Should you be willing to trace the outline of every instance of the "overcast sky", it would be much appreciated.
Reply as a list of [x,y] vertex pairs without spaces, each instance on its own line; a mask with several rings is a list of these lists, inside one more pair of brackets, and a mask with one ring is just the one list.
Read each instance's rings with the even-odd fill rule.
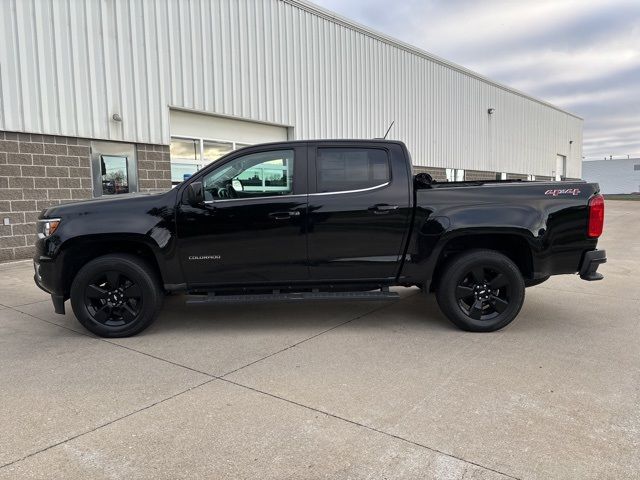
[[598,159],[608,155],[640,157],[640,0],[349,0],[312,0],[317,4],[351,19],[558,106],[584,118],[584,156],[588,159]]

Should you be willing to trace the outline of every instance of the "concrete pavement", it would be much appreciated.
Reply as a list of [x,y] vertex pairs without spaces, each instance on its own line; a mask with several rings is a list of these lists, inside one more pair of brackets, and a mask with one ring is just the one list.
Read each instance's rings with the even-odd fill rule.
[[435,300],[412,289],[401,289],[402,300],[384,303],[357,302],[186,307],[181,296],[169,297],[159,321],[137,338],[101,340],[84,331],[71,314],[55,315],[47,296],[33,285],[30,262],[0,265],[0,478],[430,478],[455,479],[640,478],[640,284],[635,275],[640,269],[640,203],[608,201],[603,248],[607,249],[609,262],[601,268],[606,280],[589,283],[572,276],[557,277],[529,290],[520,317],[508,328],[490,335],[459,332],[439,313]]

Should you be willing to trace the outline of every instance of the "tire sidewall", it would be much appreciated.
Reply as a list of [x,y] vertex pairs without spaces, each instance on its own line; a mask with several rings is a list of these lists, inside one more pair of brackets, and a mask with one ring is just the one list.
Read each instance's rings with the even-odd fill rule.
[[[122,337],[134,335],[149,326],[155,318],[161,302],[161,296],[159,288],[153,274],[147,266],[135,257],[127,255],[109,255],[92,260],[80,270],[73,281],[71,289],[71,303],[74,314],[80,323],[91,332],[104,337]],[[117,327],[112,327],[101,324],[93,319],[85,304],[85,290],[89,282],[102,272],[107,270],[120,272],[129,278],[138,285],[142,293],[142,300],[141,312],[133,322]]]
[[[503,328],[514,320],[518,314],[523,304],[525,292],[524,280],[517,266],[507,257],[497,252],[489,250],[476,250],[461,255],[453,260],[443,275],[437,294],[437,299],[441,309],[450,320],[459,327],[465,330],[479,332],[491,332]],[[480,266],[490,268],[504,274],[508,279],[510,290],[510,297],[507,309],[491,320],[476,320],[465,314],[458,304],[458,300],[455,294],[458,285],[473,266]]]

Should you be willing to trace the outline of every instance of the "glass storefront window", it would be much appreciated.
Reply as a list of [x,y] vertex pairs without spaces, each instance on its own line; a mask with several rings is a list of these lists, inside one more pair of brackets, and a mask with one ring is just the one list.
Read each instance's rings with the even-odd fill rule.
[[222,141],[206,140],[199,138],[182,138],[172,137],[170,149],[171,159],[171,179],[174,186],[183,181],[208,164],[237,149],[249,146],[250,144],[227,141]]
[[172,183],[179,183],[187,179],[201,168],[201,165],[197,164],[187,163],[172,162],[171,167],[171,177]]
[[199,141],[194,139],[182,139],[172,138],[170,148],[170,152],[171,160],[189,160],[196,161],[199,156]]
[[234,144],[230,142],[226,142],[208,141],[204,140],[203,143],[203,163],[207,164],[218,159],[224,155],[234,150]]

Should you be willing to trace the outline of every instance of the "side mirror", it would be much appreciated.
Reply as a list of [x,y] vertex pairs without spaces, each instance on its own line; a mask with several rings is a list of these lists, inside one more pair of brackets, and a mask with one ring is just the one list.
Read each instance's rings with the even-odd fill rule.
[[204,191],[203,187],[202,182],[193,182],[188,186],[187,195],[187,199],[188,203],[192,206],[198,206],[204,203]]
[[232,186],[234,190],[239,191],[243,191],[244,189],[242,183],[237,179],[233,179],[232,182]]

